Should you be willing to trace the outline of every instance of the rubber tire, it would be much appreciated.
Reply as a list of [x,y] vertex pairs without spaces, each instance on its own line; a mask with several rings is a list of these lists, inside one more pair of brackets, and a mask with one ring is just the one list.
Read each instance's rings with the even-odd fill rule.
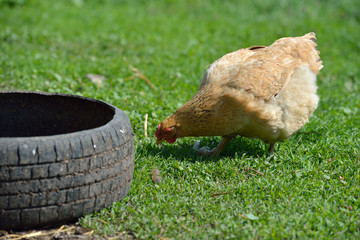
[[[105,104],[115,112],[114,117],[106,124],[97,128],[64,134],[40,137],[22,137],[0,138],[0,229],[25,229],[69,222],[75,220],[84,215],[109,206],[114,202],[122,200],[130,190],[134,168],[134,150],[133,131],[129,120],[125,113],[119,109],[104,102],[77,96],[62,95],[66,97],[73,97],[101,104]],[[50,95],[43,93],[33,93],[38,94]]]

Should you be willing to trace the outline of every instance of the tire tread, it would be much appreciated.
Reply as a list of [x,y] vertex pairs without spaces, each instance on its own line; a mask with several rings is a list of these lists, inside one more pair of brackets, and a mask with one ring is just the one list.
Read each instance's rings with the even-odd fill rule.
[[5,156],[5,160],[0,163],[0,229],[22,229],[60,223],[74,219],[109,206],[114,202],[123,199],[130,189],[133,174],[134,162],[134,152],[133,133],[128,117],[118,110],[120,114],[118,121],[112,124],[101,131],[94,129],[90,135],[83,133],[77,135],[77,137],[47,139],[46,141],[38,138],[34,141],[26,142],[22,139],[20,141],[8,144],[6,148],[0,147],[0,157]]

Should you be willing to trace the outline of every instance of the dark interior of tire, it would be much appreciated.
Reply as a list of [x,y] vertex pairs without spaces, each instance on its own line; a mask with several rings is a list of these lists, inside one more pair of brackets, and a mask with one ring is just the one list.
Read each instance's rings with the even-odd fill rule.
[[23,137],[46,136],[69,133],[96,128],[104,125],[112,119],[116,111],[100,101],[85,99],[80,97],[74,97],[52,94],[41,94],[29,93],[10,92],[0,94],[0,137]]

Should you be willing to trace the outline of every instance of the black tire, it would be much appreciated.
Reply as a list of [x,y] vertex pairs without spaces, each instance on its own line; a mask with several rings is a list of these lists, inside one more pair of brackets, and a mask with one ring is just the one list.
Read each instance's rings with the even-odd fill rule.
[[119,201],[124,198],[130,189],[134,170],[134,152],[133,131],[129,120],[125,113],[113,106],[101,101],[78,96],[32,92],[0,92],[0,229],[25,229],[35,227],[45,226],[73,221],[82,216],[109,206],[114,202]]

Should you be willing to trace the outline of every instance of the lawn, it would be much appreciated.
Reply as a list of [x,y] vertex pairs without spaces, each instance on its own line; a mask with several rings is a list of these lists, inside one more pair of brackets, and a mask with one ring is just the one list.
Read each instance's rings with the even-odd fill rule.
[[[66,0],[62,1],[38,0],[0,0],[0,90],[35,90],[76,94],[103,100],[124,110],[130,118],[135,134],[135,172],[131,190],[126,198],[108,208],[80,219],[78,223],[95,231],[97,235],[145,239],[360,239],[360,57],[360,33],[360,0],[310,0],[296,1],[278,0],[208,1],[204,0],[156,1]],[[217,160],[203,159],[193,149],[193,144],[200,139],[201,145],[217,146],[220,137],[179,139],[176,144],[156,146],[154,135],[157,125],[195,94],[203,74],[209,64],[226,53],[253,45],[268,45],[283,36],[299,36],[311,31],[316,32],[324,66],[318,77],[320,104],[307,125],[297,134],[276,146],[273,156],[265,155],[265,145],[260,141],[237,137],[227,146]],[[84,76],[90,73],[103,75],[107,78],[100,84],[92,82]],[[155,168],[160,169],[162,180],[160,184],[152,183],[150,171]],[[148,137],[144,137],[144,121],[148,113]],[[143,81],[132,68],[138,69],[150,82]]]

